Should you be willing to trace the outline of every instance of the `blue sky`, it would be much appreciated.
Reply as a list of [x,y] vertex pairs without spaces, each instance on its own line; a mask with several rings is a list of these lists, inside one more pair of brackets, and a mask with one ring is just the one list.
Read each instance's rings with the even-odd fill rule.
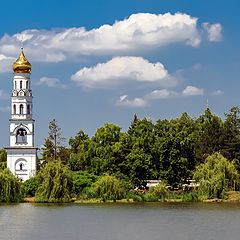
[[36,144],[41,147],[47,134],[49,121],[56,118],[66,138],[73,136],[81,129],[91,135],[106,122],[112,122],[121,126],[123,130],[127,129],[134,113],[141,117],[146,116],[154,121],[160,118],[173,118],[185,111],[195,118],[205,109],[207,98],[213,112],[221,116],[233,106],[240,105],[239,85],[240,67],[240,31],[238,25],[240,21],[240,2],[236,0],[203,0],[199,1],[179,0],[121,0],[55,1],[51,0],[33,1],[28,0],[21,2],[13,0],[1,2],[0,18],[0,146],[7,146],[9,141],[9,118],[10,94],[12,86],[11,64],[18,56],[21,45],[23,44],[25,53],[33,67],[31,75],[34,100],[34,117],[36,121]]

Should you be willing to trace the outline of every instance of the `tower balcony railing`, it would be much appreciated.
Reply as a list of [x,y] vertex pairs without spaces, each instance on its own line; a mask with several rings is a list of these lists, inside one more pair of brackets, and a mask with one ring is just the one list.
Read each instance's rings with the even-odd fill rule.
[[31,120],[32,118],[32,114],[12,114],[11,117],[13,119],[22,119]]

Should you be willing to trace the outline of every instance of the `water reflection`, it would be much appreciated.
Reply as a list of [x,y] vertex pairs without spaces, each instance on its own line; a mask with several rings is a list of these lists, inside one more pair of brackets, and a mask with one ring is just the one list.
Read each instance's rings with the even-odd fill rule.
[[172,240],[176,239],[181,240],[235,240],[239,239],[240,231],[240,204],[195,204],[191,203],[187,204],[157,204],[153,203],[149,204],[87,204],[83,205],[69,204],[31,204],[6,205],[0,205],[0,240],[41,240],[45,239],[72,240],[136,240],[144,240],[148,239],[155,240]]

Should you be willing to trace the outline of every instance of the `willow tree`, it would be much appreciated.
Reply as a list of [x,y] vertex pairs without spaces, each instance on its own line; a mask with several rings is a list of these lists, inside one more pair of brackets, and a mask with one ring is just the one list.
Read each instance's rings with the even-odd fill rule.
[[36,201],[41,202],[68,202],[70,199],[70,195],[72,184],[72,180],[70,176],[70,172],[67,166],[65,165],[60,161],[51,161],[45,165],[38,174],[40,186],[37,190],[36,195]]
[[100,177],[93,187],[93,191],[95,192],[96,196],[102,198],[103,201],[110,200],[115,200],[123,198],[124,194],[124,190],[122,186],[120,181],[114,176],[105,175],[105,176]]
[[206,158],[205,162],[201,164],[197,167],[193,177],[196,181],[200,184],[199,189],[200,194],[208,198],[225,198],[227,191],[236,190],[239,185],[239,175],[234,165],[234,162],[230,162],[219,153],[214,153]]
[[5,169],[7,166],[7,154],[6,150],[2,149],[0,149],[0,169]]
[[12,174],[10,170],[6,168],[7,169],[1,170],[0,171],[0,202],[16,202],[20,201],[22,197],[21,192],[21,183],[20,179],[19,179]]

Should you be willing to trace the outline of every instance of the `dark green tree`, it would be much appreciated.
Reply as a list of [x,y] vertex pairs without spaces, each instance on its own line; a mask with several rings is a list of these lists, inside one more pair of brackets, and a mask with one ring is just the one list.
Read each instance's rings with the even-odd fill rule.
[[37,176],[33,177],[29,179],[22,183],[21,188],[22,186],[22,192],[25,197],[34,197],[37,190],[40,184],[39,179],[39,178],[40,177]]
[[134,185],[138,187],[142,187],[146,185],[146,179],[154,179],[158,176],[156,166],[157,162],[152,150],[155,143],[156,137],[154,128],[154,124],[147,118],[142,119],[137,119],[133,121],[132,126],[128,132],[130,137],[131,149],[130,153],[126,157],[126,163],[128,168],[128,172],[127,174]]
[[87,192],[87,188],[88,189],[93,185],[91,184],[95,183],[98,178],[98,176],[88,173],[90,172],[84,171],[73,171],[72,170],[71,175],[73,182],[73,186],[72,190],[74,194],[79,195],[85,192]]
[[136,113],[135,113],[132,120],[129,128],[128,131],[129,134],[132,134],[136,125],[137,125],[137,123],[139,120]]
[[81,150],[81,145],[84,141],[89,139],[89,136],[86,134],[85,134],[83,130],[80,130],[75,137],[71,137],[69,140],[69,142],[71,153],[77,154],[80,149],[81,152],[82,148]]
[[55,155],[55,151],[54,144],[50,139],[46,138],[44,144],[42,151],[43,149],[43,159],[46,161],[53,159],[54,159]]
[[119,157],[121,149],[121,145],[120,141],[122,133],[121,132],[121,128],[118,126],[114,124],[107,123],[102,127],[97,129],[95,134],[92,139],[94,143],[95,147],[95,155],[91,161],[91,164],[95,170],[94,171],[95,174],[99,175],[105,173],[113,174],[114,173],[119,171],[119,164],[121,164],[121,160]]
[[239,107],[232,107],[228,113],[224,113],[226,118],[223,124],[223,131],[221,139],[222,141],[221,146],[222,144],[221,150],[221,154],[222,152],[223,156],[230,160],[235,160],[237,164],[237,169],[240,170],[239,161],[240,163],[240,111]]
[[134,126],[131,130],[129,134],[131,138],[132,146],[133,149],[143,149],[144,152],[150,154],[151,154],[151,150],[154,143],[155,142],[155,138],[154,125],[151,121],[146,118],[143,118],[145,119],[135,121]]
[[143,149],[132,149],[132,150],[128,155],[126,159],[126,163],[128,168],[128,175],[130,179],[132,184],[136,187],[141,188],[146,186],[146,181],[147,179],[151,179],[152,163],[152,156],[146,153],[145,153]]
[[191,177],[192,170],[195,168],[196,162],[194,151],[194,137],[197,130],[196,124],[194,120],[185,113],[183,113],[180,117],[172,120],[160,120],[156,122],[155,128],[156,140],[153,149],[154,157],[158,163],[156,167],[158,173],[157,178],[164,180],[170,185],[175,186],[183,182]]
[[70,148],[70,152],[69,163],[71,170],[76,171],[85,171],[94,172],[92,167],[91,164],[91,160],[94,158],[95,154],[95,143],[89,138],[87,134],[86,134],[81,130],[80,130],[75,137],[70,138],[69,142]]
[[216,115],[212,114],[209,108],[207,108],[204,113],[204,114],[199,117],[198,122],[197,120],[199,130],[198,131],[194,140],[195,144],[195,154],[198,161],[199,162],[203,162],[206,157],[214,153],[215,152],[221,151],[222,145],[223,123],[221,119]]

